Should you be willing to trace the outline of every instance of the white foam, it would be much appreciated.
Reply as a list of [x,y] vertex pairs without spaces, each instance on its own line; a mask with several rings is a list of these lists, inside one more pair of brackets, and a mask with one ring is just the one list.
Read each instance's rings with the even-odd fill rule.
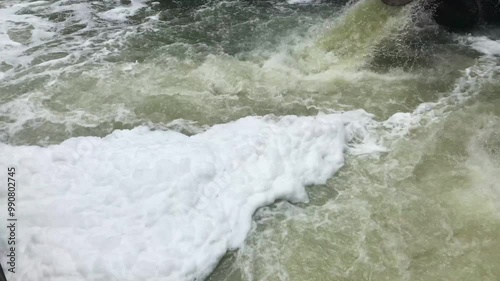
[[314,0],[287,0],[287,3],[290,4],[308,4],[314,2]]
[[[371,116],[362,110],[340,114],[321,115],[314,117],[248,117],[223,125],[217,125],[202,133],[191,137],[171,131],[151,131],[145,127],[115,132],[105,138],[89,137],[72,138],[60,144],[47,147],[0,145],[0,167],[4,170],[11,165],[16,166],[19,185],[18,200],[18,216],[23,228],[18,233],[18,269],[14,280],[195,280],[200,280],[208,275],[228,248],[237,248],[242,244],[250,228],[252,215],[256,209],[280,199],[296,202],[308,201],[304,186],[323,183],[343,165],[347,142],[361,132],[360,128],[371,122]],[[6,201],[5,188],[0,193],[0,200]]]
[[133,15],[139,10],[142,8],[146,7],[146,3],[145,5],[146,0],[131,0],[131,1],[130,5],[117,7],[107,11],[100,13],[98,13],[99,17],[100,17],[107,20],[124,21],[129,17]]
[[471,37],[473,36],[467,38],[471,42],[470,45],[471,47],[482,53],[486,55],[500,55],[500,40],[493,40],[484,36],[476,37]]

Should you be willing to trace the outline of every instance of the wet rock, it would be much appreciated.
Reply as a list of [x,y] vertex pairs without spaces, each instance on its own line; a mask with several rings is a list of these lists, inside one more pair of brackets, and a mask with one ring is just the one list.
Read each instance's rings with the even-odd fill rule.
[[437,23],[441,25],[455,30],[466,29],[470,28],[477,25],[480,21],[481,15],[480,1],[476,0],[431,0],[434,11],[434,18]]
[[[425,6],[433,15],[434,20],[439,24],[452,30],[466,30],[481,24],[500,23],[500,0],[422,0]],[[382,0],[383,3],[393,6],[402,6],[414,1],[412,0]]]

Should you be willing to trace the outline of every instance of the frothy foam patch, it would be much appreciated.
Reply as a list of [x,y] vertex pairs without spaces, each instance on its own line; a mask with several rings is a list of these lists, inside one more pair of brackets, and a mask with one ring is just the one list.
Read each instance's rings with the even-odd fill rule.
[[111,20],[123,21],[127,19],[128,17],[133,15],[139,10],[142,8],[146,7],[146,3],[145,5],[146,0],[132,0],[129,5],[115,8],[107,11],[105,12],[99,13],[99,16],[104,19]]
[[[207,276],[227,249],[241,246],[251,226],[251,218],[256,209],[280,199],[296,202],[308,201],[304,186],[324,183],[344,164],[344,152],[352,138],[369,139],[358,135],[373,117],[362,110],[340,114],[319,115],[315,117],[248,117],[226,124],[214,126],[207,131],[191,137],[171,131],[151,131],[145,127],[115,132],[104,138],[89,137],[73,138],[60,144],[47,147],[0,145],[0,167],[14,166],[17,170],[16,176],[23,181],[23,192],[19,192],[17,200],[23,203],[17,214],[23,221],[23,231],[18,232],[18,261],[21,266],[14,277],[24,280],[199,280]],[[6,200],[6,190],[1,190],[0,199]],[[2,239],[2,249],[7,245]]]
[[287,3],[290,4],[306,4],[313,3],[316,1],[312,0],[287,0]]
[[469,37],[468,39],[471,43],[470,42],[470,46],[480,52],[485,54],[486,55],[500,55],[500,41],[494,40],[491,39],[484,36],[480,36],[482,37]]

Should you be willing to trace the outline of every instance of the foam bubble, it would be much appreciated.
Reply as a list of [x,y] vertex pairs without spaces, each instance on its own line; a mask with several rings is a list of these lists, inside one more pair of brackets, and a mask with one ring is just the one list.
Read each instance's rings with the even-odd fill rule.
[[122,6],[118,7],[112,9],[98,14],[101,18],[108,20],[125,21],[128,17],[133,15],[139,10],[147,6],[145,5],[146,0],[132,0],[130,4],[126,6]]
[[[247,117],[227,124],[217,125],[202,133],[191,137],[171,131],[152,131],[145,127],[115,132],[105,138],[89,137],[72,138],[60,144],[47,147],[0,145],[0,167],[16,166],[18,177],[23,179],[23,191],[17,194],[24,207],[19,210],[19,216],[23,218],[23,231],[19,232],[18,240],[23,246],[18,249],[19,268],[16,277],[28,280],[69,280],[200,280],[209,274],[227,249],[241,246],[250,228],[252,215],[256,209],[280,199],[296,202],[308,201],[304,186],[325,183],[343,164],[348,142],[360,132],[359,128],[371,122],[371,116],[362,110],[343,114],[320,115],[315,117]],[[0,199],[5,200],[6,194],[2,193]]]

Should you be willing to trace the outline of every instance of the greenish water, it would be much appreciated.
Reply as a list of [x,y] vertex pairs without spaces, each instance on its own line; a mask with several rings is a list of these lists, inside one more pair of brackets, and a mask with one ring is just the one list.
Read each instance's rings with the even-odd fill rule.
[[[117,7],[114,1],[52,1],[15,10],[19,23],[3,23],[10,39],[21,45],[3,49],[0,64],[0,138],[3,143],[49,145],[77,136],[104,136],[116,129],[131,128],[144,124],[157,129],[173,129],[193,134],[213,125],[252,115],[315,115],[319,113],[363,109],[376,116],[378,137],[388,151],[378,155],[348,155],[346,166],[324,186],[308,187],[310,203],[295,205],[281,201],[257,211],[251,232],[244,246],[227,254],[207,280],[499,280],[500,239],[500,58],[498,54],[485,55],[471,47],[483,35],[493,42],[500,39],[500,31],[492,27],[483,27],[468,35],[451,34],[435,26],[414,5],[403,8],[386,7],[376,0],[363,0],[348,8],[342,3],[314,3],[295,5],[280,1],[199,1],[150,3],[124,20],[108,19],[102,14]],[[0,6],[18,5],[21,1],[8,1]]]

